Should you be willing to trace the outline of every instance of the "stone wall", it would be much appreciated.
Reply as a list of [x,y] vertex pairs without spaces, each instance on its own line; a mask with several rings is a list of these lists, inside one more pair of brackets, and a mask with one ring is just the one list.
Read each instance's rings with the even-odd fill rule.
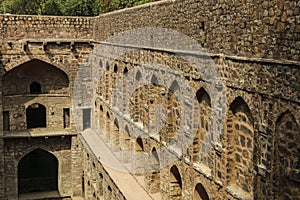
[[69,156],[74,149],[71,149],[71,137],[63,137],[65,138],[57,137],[43,137],[41,138],[30,138],[32,139],[25,138],[15,139],[17,138],[9,139],[5,139],[4,149],[5,163],[4,161],[5,179],[5,197],[9,199],[18,199],[18,187],[16,187],[18,184],[18,166],[19,162],[25,155],[38,148],[49,152],[55,156],[58,160],[59,164],[58,170],[59,174],[58,178],[59,182],[58,187],[59,187],[59,191],[62,196],[71,196],[72,194],[72,177],[73,175],[71,170],[73,164],[79,161],[74,160]]
[[[299,77],[298,65],[272,62],[265,62],[218,56],[213,56],[212,59],[224,84],[226,100],[224,110],[226,115],[220,130],[214,127],[216,114],[215,96],[210,88],[212,83],[207,81],[204,77],[194,72],[193,67],[179,56],[166,51],[144,48],[138,50],[134,47],[101,43],[101,51],[95,51],[91,56],[93,71],[100,71],[101,76],[97,76],[98,84],[94,86],[98,96],[95,103],[93,128],[104,134],[106,141],[119,158],[126,163],[131,163],[136,173],[145,175],[145,188],[151,193],[160,193],[163,199],[190,198],[194,195],[199,195],[195,190],[200,183],[209,197],[213,199],[259,199],[278,198],[282,195],[288,196],[298,193],[292,188],[300,184],[296,179],[297,164],[293,161],[296,154],[294,138],[289,139],[280,135],[280,145],[276,135],[278,127],[282,127],[281,116],[287,113],[289,132],[299,133],[299,112],[299,97],[297,93],[300,82],[287,80]],[[183,153],[183,158],[178,160],[176,166],[180,175],[170,175],[174,165],[168,165],[159,170],[147,170],[151,161],[151,155],[155,158],[155,152],[165,148],[173,151],[171,146],[164,139],[166,135],[175,133],[175,142],[180,132],[167,126],[168,123],[176,125],[176,120],[182,120],[181,105],[173,101],[170,107],[162,95],[165,94],[168,100],[172,100],[168,94],[169,89],[177,99],[180,91],[184,92],[184,81],[180,82],[178,91],[173,87],[174,79],[170,78],[170,72],[184,78],[192,88],[190,92],[196,97],[200,110],[195,109],[190,120],[197,133],[191,136],[193,141],[188,151]],[[159,104],[167,111],[166,131],[156,132],[151,127],[160,127],[155,115],[151,115],[152,104]],[[284,189],[282,193],[277,190],[279,178],[283,185],[288,182],[291,186]],[[163,164],[168,158],[159,153],[156,157],[156,162]],[[285,154],[285,168],[279,168],[276,163]],[[288,169],[288,175],[280,175],[283,169]],[[180,115],[172,115],[172,109],[178,110]],[[220,134],[221,141],[215,140],[218,130]],[[141,160],[137,153],[148,155]],[[284,141],[291,141],[289,148]],[[199,55],[190,53],[191,58]],[[109,53],[104,50],[109,45]],[[162,89],[161,84],[168,88]]]
[[[95,28],[94,39],[98,41],[105,40],[124,31],[147,27],[172,29],[191,37],[205,48],[212,52],[235,56],[245,56],[249,58],[264,58],[282,60],[299,60],[300,21],[299,16],[299,1],[266,1],[262,0],[240,1],[229,0],[217,1],[193,0],[164,0],[137,7],[113,12],[101,15],[95,19]],[[179,41],[173,41],[170,38],[170,43],[176,42],[177,46]]]
[[82,161],[83,159],[82,166],[83,166],[81,175],[83,183],[82,187],[82,192],[83,192],[82,196],[86,199],[108,199],[125,200],[125,198],[118,188],[117,183],[114,183],[107,171],[104,168],[98,159],[88,146],[83,140],[79,143],[82,149],[81,156]]
[[0,38],[6,41],[10,40],[33,39],[49,39],[53,38],[76,39],[90,39],[93,34],[93,18],[83,17],[67,17],[47,16],[43,16],[13,15],[8,14],[4,15],[0,15],[0,19],[1,23],[0,28]]
[[[299,130],[300,108],[299,33],[299,1],[242,1],[166,0],[101,15],[94,18],[1,15],[0,35],[2,39],[1,46],[1,92],[0,111],[10,111],[11,131],[6,132],[0,131],[0,178],[4,179],[0,187],[0,198],[17,199],[16,172],[19,159],[36,148],[42,148],[56,156],[66,166],[60,167],[59,188],[63,195],[83,196],[87,199],[124,199],[118,188],[118,182],[114,183],[83,140],[67,134],[75,134],[75,124],[82,131],[82,115],[73,110],[76,119],[70,118],[70,130],[63,130],[62,108],[71,108],[71,97],[82,113],[81,106],[92,110],[92,128],[104,137],[108,146],[125,165],[130,165],[136,179],[144,179],[143,187],[150,193],[165,199],[269,199],[294,198],[299,196]],[[26,130],[24,112],[25,107],[39,101],[47,106],[49,131],[41,137],[30,137],[20,138],[20,130]],[[209,52],[200,52],[193,48],[187,50],[180,48],[195,44],[183,37],[166,37],[161,28],[171,29],[192,37]],[[39,76],[30,74],[24,79],[26,72],[17,70],[36,62],[44,69],[29,68],[39,72]],[[32,80],[43,84],[42,94],[28,94]],[[161,149],[176,157],[175,162],[169,162],[170,157],[160,153]],[[186,138],[190,143],[179,151],[177,147]],[[58,133],[50,127],[65,131],[60,137],[53,136]],[[73,91],[73,86],[78,84],[82,90],[86,85],[87,90]],[[136,36],[126,38],[129,34],[117,34],[129,30]],[[216,98],[220,89],[224,98]],[[47,70],[47,66],[54,67],[55,71]],[[75,83],[76,77],[83,79]],[[51,79],[45,73],[53,74]],[[63,77],[66,73],[68,81]],[[153,27],[149,29],[135,29]]]
[[5,165],[4,160],[4,142],[2,138],[0,140],[0,175],[1,179],[0,180],[2,184],[0,186],[0,198],[3,199],[5,198],[5,184],[6,186],[4,179],[5,175],[5,171],[4,169]]
[[[59,160],[58,179],[58,190],[62,196],[81,196],[81,177],[82,171],[81,154],[82,150],[80,147],[75,126],[72,115],[71,92],[78,69],[88,55],[92,48],[88,41],[53,39],[48,38],[47,42],[41,39],[33,39],[25,43],[11,40],[11,41],[6,40],[1,47],[1,87],[1,100],[1,110],[8,112],[8,126],[2,123],[1,124],[1,151],[3,151],[0,164],[4,179],[1,185],[3,189],[0,193],[1,197],[11,199],[17,199],[18,195],[18,180],[17,172],[19,159],[37,148],[42,149],[54,155]],[[26,109],[37,104],[45,106],[46,112],[46,126],[37,128],[27,128],[27,122]],[[36,83],[40,86],[40,90],[31,90],[32,83]],[[64,109],[69,109],[66,118],[64,116]],[[1,121],[3,121],[3,115],[1,115]]]

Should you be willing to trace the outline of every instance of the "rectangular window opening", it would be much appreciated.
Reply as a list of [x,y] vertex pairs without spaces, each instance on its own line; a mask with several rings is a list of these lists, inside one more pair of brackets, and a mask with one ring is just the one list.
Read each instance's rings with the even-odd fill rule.
[[64,128],[69,128],[70,126],[70,109],[68,108],[63,108],[63,116]]
[[87,109],[83,109],[83,130],[84,130],[91,127],[91,109],[89,108]]
[[9,111],[3,111],[3,131],[9,131],[10,129],[10,122],[9,115]]

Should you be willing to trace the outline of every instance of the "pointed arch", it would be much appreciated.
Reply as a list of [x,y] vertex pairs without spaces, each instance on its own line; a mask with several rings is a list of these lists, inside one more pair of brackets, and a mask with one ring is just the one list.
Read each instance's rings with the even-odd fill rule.
[[227,135],[226,133],[227,143],[228,148],[227,161],[228,165],[227,170],[227,184],[230,186],[236,187],[251,196],[253,195],[253,189],[254,177],[252,172],[254,169],[253,157],[254,153],[254,136],[253,119],[250,110],[248,106],[245,102],[242,97],[237,97],[230,105],[227,115]]
[[201,87],[196,93],[196,99],[197,97],[199,111],[198,116],[198,120],[197,120],[199,125],[193,142],[192,157],[193,162],[200,162],[202,163],[210,169],[213,169],[213,156],[211,151],[212,145],[213,147],[212,141],[211,134],[210,136],[211,120],[211,114],[212,116],[211,107],[211,99],[209,95],[203,87]]
[[110,66],[108,61],[107,60],[105,66],[106,70],[110,70]]
[[128,68],[126,66],[123,71],[123,74],[127,75],[128,71]]
[[174,165],[170,168],[169,177],[169,199],[174,199],[174,198],[182,200],[182,179],[179,171],[176,165]]
[[[36,59],[31,60],[23,63],[6,72],[3,77],[2,82],[2,89],[3,95],[28,94],[32,93],[33,94],[39,94],[42,92],[48,94],[48,93],[53,94],[67,94],[69,91],[69,78],[66,72],[62,70],[62,69],[58,67],[43,61]],[[19,87],[11,87],[15,84]]]
[[151,151],[151,161],[152,165],[160,165],[160,161],[158,153],[155,147],[153,147]]
[[37,191],[52,191],[58,189],[58,159],[52,154],[42,149],[38,148],[23,156],[18,164],[18,193],[25,193]]
[[209,200],[209,197],[205,189],[201,183],[199,183],[195,186],[193,196],[193,200]]
[[136,73],[135,79],[139,81],[141,79],[142,75],[140,71],[138,70]]
[[158,85],[158,81],[157,77],[153,74],[151,78],[151,83],[154,85]]
[[174,80],[171,85],[170,88],[171,92],[175,93],[178,89],[180,92],[180,88],[178,83],[177,80]]
[[118,66],[115,62],[114,67],[114,73],[117,73],[118,71]]
[[119,149],[120,142],[119,141],[119,122],[117,118],[115,118],[114,121],[114,127],[112,141],[113,139],[112,143],[114,144],[116,150]]
[[103,105],[100,105],[99,108],[99,112],[100,110],[99,115],[99,123],[101,132],[103,132],[105,129],[105,121],[104,112]]
[[211,106],[211,99],[209,95],[203,87],[201,87],[196,93],[196,97],[198,102],[201,103],[205,102],[210,108]]
[[103,63],[101,58],[99,61],[99,67],[102,68],[103,68]]
[[105,131],[105,136],[107,141],[110,141],[111,137],[110,139],[110,128],[111,130],[110,126],[111,120],[109,112],[106,112],[105,123],[105,128],[106,126]]
[[139,136],[138,136],[136,140],[136,151],[144,151],[144,147],[142,138]]
[[230,105],[230,110],[231,110],[233,114],[235,114],[239,112],[240,113],[244,113],[248,119],[247,120],[249,121],[245,121],[247,119],[243,118],[242,118],[245,122],[249,122],[252,126],[253,123],[253,120],[252,115],[250,109],[247,104],[242,97],[241,98],[240,96],[235,99],[234,100]]
[[128,125],[126,125],[124,129],[124,135],[123,133],[124,143],[124,150],[130,150],[130,142],[131,138],[130,136],[130,132],[128,128]]
[[158,153],[155,147],[153,147],[151,151],[151,168],[149,172],[148,171],[147,181],[147,185],[149,189],[148,189],[151,194],[155,193],[160,192],[160,162]]
[[299,145],[300,137],[300,129],[293,114],[289,111],[287,111],[281,115],[280,115],[276,122],[276,126],[275,128],[276,132],[275,139],[275,178],[274,183],[277,193],[275,198],[282,199],[292,199],[300,196],[300,179],[299,175],[300,167],[300,157],[299,159],[300,151],[300,143]]
[[[167,128],[166,140],[167,144],[174,145],[172,144],[177,145],[178,140],[177,135],[177,130],[179,129],[180,125],[181,116],[180,103],[175,94],[176,91],[180,89],[176,80],[174,80],[168,92],[166,105],[167,107],[167,118],[166,122]],[[163,138],[164,140],[166,139],[164,138]]]

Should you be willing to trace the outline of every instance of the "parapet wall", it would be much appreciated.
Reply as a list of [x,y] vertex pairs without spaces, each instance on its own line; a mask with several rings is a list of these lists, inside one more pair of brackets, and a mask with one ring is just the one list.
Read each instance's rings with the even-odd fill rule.
[[92,37],[93,29],[93,18],[85,17],[70,17],[48,16],[10,15],[0,15],[0,39],[10,40],[31,39],[49,39],[53,38],[74,39],[88,39]]
[[126,9],[105,14],[98,16],[95,21],[95,31],[94,39],[98,41],[105,40],[115,34],[128,30],[147,27],[158,27],[172,29],[192,37],[200,44],[214,53],[223,53],[227,55],[231,55],[242,56],[250,58],[264,58],[280,60],[291,60],[298,61],[300,58],[300,33],[299,2],[291,0],[287,1],[276,0],[272,1],[256,0],[223,0],[219,1],[195,0],[165,0],[148,4],[137,7]]
[[0,15],[0,38],[8,40],[56,38],[71,39],[94,39],[97,41],[102,41],[121,32],[138,28],[153,27],[167,28],[177,31],[193,38],[200,44],[214,53],[223,53],[227,55],[231,55],[242,56],[250,58],[264,58],[280,60],[291,60],[298,61],[300,58],[300,33],[299,2],[291,0],[287,1],[275,0],[276,1],[252,0],[248,1],[244,0],[240,1],[230,0],[215,1],[197,0],[163,0],[157,2],[104,14],[94,18],[90,17],[70,17],[50,16]]

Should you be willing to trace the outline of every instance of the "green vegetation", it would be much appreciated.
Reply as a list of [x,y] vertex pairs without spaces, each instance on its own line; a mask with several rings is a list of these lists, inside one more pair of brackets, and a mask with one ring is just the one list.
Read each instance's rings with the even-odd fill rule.
[[0,13],[20,14],[31,15],[54,15],[77,16],[95,16],[101,13],[107,12],[120,9],[135,6],[150,2],[157,1],[159,0],[0,0]]

